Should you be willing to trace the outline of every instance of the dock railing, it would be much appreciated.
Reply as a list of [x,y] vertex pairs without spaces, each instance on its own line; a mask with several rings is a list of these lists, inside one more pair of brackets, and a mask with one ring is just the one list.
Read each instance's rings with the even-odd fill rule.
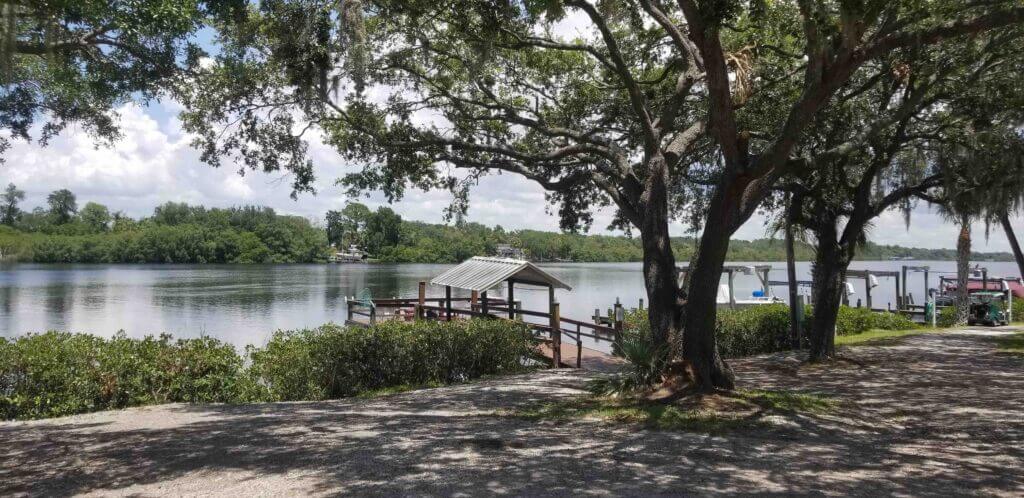
[[[374,299],[371,306],[365,306],[357,300],[348,301],[349,324],[367,325],[355,317],[367,317],[371,325],[382,319],[398,319],[411,320],[418,319],[451,320],[462,317],[469,318],[509,320],[510,305],[506,300],[488,297],[485,305],[482,299],[462,298],[450,298],[452,306],[448,306],[448,299],[442,298],[404,298]],[[550,312],[524,309],[514,301],[511,306],[512,315],[529,327],[543,344],[551,348],[552,364],[555,368],[566,366],[581,368],[583,356],[583,338],[588,338],[596,342],[614,342],[621,337],[623,325],[620,320],[610,326],[562,317],[559,303],[554,303]],[[575,346],[575,361],[571,363],[563,361],[562,354],[563,339],[572,341]],[[466,307],[457,307],[453,304],[466,304]],[[401,312],[404,308],[412,312]]]

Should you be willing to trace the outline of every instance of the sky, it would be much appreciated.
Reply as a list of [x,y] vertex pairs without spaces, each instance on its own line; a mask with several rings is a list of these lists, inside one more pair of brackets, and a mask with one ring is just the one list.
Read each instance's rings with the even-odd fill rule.
[[[97,146],[85,132],[71,128],[45,146],[17,141],[5,155],[7,163],[0,167],[0,185],[13,183],[26,192],[25,209],[44,205],[47,193],[65,187],[76,194],[80,206],[92,200],[135,217],[149,216],[155,206],[171,200],[216,207],[256,204],[272,207],[280,212],[321,220],[327,210],[341,209],[349,199],[334,180],[358,167],[344,162],[332,149],[315,139],[310,143],[310,155],[317,171],[316,194],[301,194],[297,200],[292,200],[289,177],[248,171],[243,175],[228,165],[218,169],[202,163],[176,117],[179,108],[175,102],[156,102],[145,108],[131,103],[119,109],[123,138],[111,146]],[[558,230],[558,218],[548,210],[541,187],[514,174],[485,177],[471,193],[469,220],[491,226],[500,224],[507,229]],[[869,232],[869,240],[877,243],[929,248],[955,248],[957,228],[922,205],[913,212],[911,228],[906,230],[901,212],[886,212]],[[391,207],[405,219],[441,223],[444,209],[451,200],[447,191],[422,192],[410,189],[405,197]],[[981,251],[1005,251],[1010,249],[1001,229],[996,226],[986,242],[983,227],[978,226],[974,232],[975,249]],[[755,216],[736,233],[736,238],[752,239],[766,236],[763,217]],[[613,213],[609,210],[598,212],[591,233],[604,233]],[[374,208],[387,203],[381,194],[373,193],[358,200]],[[677,222],[670,227],[673,235],[687,235],[687,227]],[[1018,216],[1013,222],[1024,232],[1024,218]]]
[[[176,117],[181,107],[174,101],[163,101],[143,107],[132,103],[118,109],[123,138],[111,146],[97,146],[87,134],[71,127],[45,147],[16,140],[6,154],[6,164],[0,166],[0,188],[11,182],[26,192],[25,209],[44,205],[47,193],[65,187],[76,194],[80,206],[92,200],[135,217],[149,216],[157,205],[170,201],[221,207],[255,204],[272,207],[277,211],[322,220],[326,211],[342,209],[349,199],[335,180],[358,166],[345,163],[332,149],[313,137],[309,150],[317,174],[316,195],[302,193],[297,200],[290,199],[290,178],[246,170],[244,177],[228,165],[216,169],[202,163]],[[558,220],[545,200],[544,191],[534,183],[512,174],[487,176],[473,189],[470,199],[469,221],[512,229],[558,230]],[[868,239],[875,243],[927,248],[954,248],[958,229],[922,204],[913,213],[909,231],[900,212],[886,212],[875,222]],[[445,191],[422,192],[408,189],[406,196],[391,207],[405,219],[441,223],[451,195]],[[1009,251],[1009,245],[1001,229],[995,226],[987,241],[982,226],[976,226],[973,234],[974,246],[977,251]],[[577,12],[560,21],[553,30],[557,37],[572,38],[587,35],[588,21]],[[736,239],[755,239],[767,236],[764,217],[756,215],[735,234]],[[610,209],[597,212],[591,233],[605,233],[613,213]],[[358,200],[373,208],[387,203],[377,192]],[[689,235],[688,227],[676,222],[669,228],[673,235]],[[1024,234],[1024,215],[1013,220],[1019,235]]]

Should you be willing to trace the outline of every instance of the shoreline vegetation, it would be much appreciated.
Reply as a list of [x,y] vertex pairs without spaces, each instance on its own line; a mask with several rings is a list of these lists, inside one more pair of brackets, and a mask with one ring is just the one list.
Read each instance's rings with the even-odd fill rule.
[[[521,249],[530,260],[541,262],[642,262],[642,249],[639,237],[573,234],[530,230],[507,230],[475,223],[446,225],[404,220],[386,206],[373,211],[360,203],[349,203],[343,211],[328,211],[326,227],[302,217],[277,214],[272,208],[253,206],[213,208],[170,202],[156,207],[152,216],[134,219],[119,213],[111,214],[106,206],[90,202],[79,211],[70,191],[70,200],[48,210],[40,208],[20,214],[0,229],[0,261],[54,263],[326,263],[333,247],[347,247],[353,243],[368,250],[374,261],[390,263],[458,263],[473,256],[495,254],[499,244]],[[858,254],[859,260],[955,260],[955,249],[924,249],[867,243]],[[753,240],[732,240],[728,254],[728,261],[785,261],[785,250],[782,240],[764,238]],[[694,254],[696,239],[692,237],[673,237],[672,242],[677,261],[688,261]],[[1010,252],[975,253],[976,261],[1014,261]],[[798,261],[813,261],[813,247],[798,241],[794,249]]]
[[[250,345],[241,350],[212,336],[177,340],[166,334],[133,339],[120,332],[109,339],[87,334],[52,331],[0,340],[0,419],[33,419],[172,402],[203,403],[246,403],[288,401],[307,401],[370,396],[419,388],[457,384],[488,376],[523,372],[533,368],[535,342],[524,323],[501,320],[469,320],[451,322],[421,321],[411,323],[390,321],[367,328],[329,324],[313,329],[278,331],[262,346]],[[718,336],[725,357],[740,357],[791,350],[788,308],[784,305],[768,305],[738,310],[721,310],[718,319]],[[857,344],[857,338],[875,339],[928,331],[900,315],[842,307],[837,332],[848,344]],[[650,337],[645,311],[633,310],[626,317],[625,340]],[[636,358],[624,352],[625,359],[635,366]],[[809,321],[813,312],[808,307],[803,320]]]
[[[370,397],[416,389],[457,384],[489,376],[525,372],[535,367],[534,339],[521,321],[477,320],[458,321],[383,322],[369,328],[328,324],[312,329],[276,331],[263,347],[250,345],[241,350],[212,336],[177,340],[166,334],[133,339],[120,332],[109,339],[88,334],[51,331],[0,340],[0,420],[43,418],[163,403],[249,403],[287,401],[313,401],[353,397]],[[735,358],[791,350],[788,306],[778,304],[718,312],[716,332],[724,357]],[[938,329],[919,325],[896,313],[872,313],[865,309],[842,306],[837,324],[837,346],[888,344],[905,337],[942,331],[951,325],[940,321]],[[650,332],[645,310],[633,310],[627,313],[621,353],[629,366],[620,373],[606,378],[609,388],[623,382],[644,383],[644,379],[629,379],[642,373],[659,356],[649,343]],[[1020,353],[1020,333],[1002,345],[1007,352]],[[1024,317],[1024,300],[1014,300],[1015,316]],[[803,318],[805,325],[813,318],[813,309],[808,305]]]
[[329,324],[313,329],[275,332],[264,347],[248,346],[241,353],[232,345],[211,337],[175,339],[166,334],[135,339],[120,333],[111,338],[55,331],[21,336],[10,340],[0,338],[0,420],[43,418],[164,403],[246,403],[288,401],[314,401],[395,392],[417,387],[456,384],[491,375],[518,373],[530,370],[534,341],[524,324],[499,320],[474,320],[454,322],[423,321],[414,323],[386,322],[367,328]]

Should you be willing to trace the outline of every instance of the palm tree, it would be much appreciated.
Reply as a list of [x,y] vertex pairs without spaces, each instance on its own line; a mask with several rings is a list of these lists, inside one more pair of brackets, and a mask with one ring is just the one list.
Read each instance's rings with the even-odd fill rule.
[[987,150],[986,160],[991,162],[986,169],[994,175],[987,190],[980,200],[983,210],[982,219],[985,223],[987,237],[993,224],[1001,225],[1013,252],[1020,275],[1024,278],[1024,256],[1010,221],[1011,214],[1024,213],[1024,139],[1018,131],[1012,131],[1002,136],[994,137]]
[[956,222],[960,228],[957,244],[957,268],[956,323],[961,325],[967,322],[969,311],[968,277],[971,248],[971,226],[974,221],[984,221],[988,235],[991,224],[996,221],[1002,223],[1018,257],[1018,262],[1024,274],[1024,261],[1009,223],[1008,214],[1024,205],[1024,162],[1021,155],[1024,151],[1024,141],[1016,127],[990,127],[981,131],[969,130],[958,142],[941,144],[935,149],[936,160],[943,174],[944,182],[940,196],[936,199],[939,211],[946,219]]
[[1019,275],[1024,278],[1024,254],[1014,232],[1014,231],[1010,222],[1009,210],[1005,210],[999,214],[999,220],[1003,228],[1009,242],[1017,264]]

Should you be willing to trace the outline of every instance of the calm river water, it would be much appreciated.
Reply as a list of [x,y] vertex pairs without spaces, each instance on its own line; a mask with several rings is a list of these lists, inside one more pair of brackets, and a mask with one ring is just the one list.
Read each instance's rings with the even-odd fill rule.
[[[262,345],[274,330],[310,327],[329,322],[343,322],[346,315],[344,296],[354,296],[367,288],[377,297],[414,297],[418,280],[428,280],[451,265],[399,264],[293,265],[62,265],[9,264],[0,266],[0,336],[11,337],[30,332],[61,330],[108,336],[122,329],[132,337],[167,332],[177,337],[214,336],[241,347],[247,344]],[[572,291],[558,291],[557,298],[562,304],[562,316],[581,319],[591,316],[596,308],[606,309],[618,298],[632,308],[644,294],[640,263],[558,263],[540,265],[573,287]],[[931,286],[937,282],[935,271],[953,272],[954,262],[874,262],[855,262],[852,267],[897,271],[902,264],[932,266]],[[516,287],[516,297],[529,309],[546,309],[547,290]],[[883,278],[872,292],[876,308],[894,301],[894,281]],[[755,276],[739,276],[736,280],[738,298],[745,298],[759,285]],[[992,275],[1017,275],[1014,263],[982,263]],[[908,287],[919,303],[924,292],[923,275],[913,273]],[[785,263],[773,263],[772,280],[785,280]],[[809,279],[809,263],[798,263],[798,279]],[[856,281],[857,296],[863,296],[863,281]],[[428,289],[428,295],[442,296],[442,289]],[[773,289],[784,297],[785,287]]]

